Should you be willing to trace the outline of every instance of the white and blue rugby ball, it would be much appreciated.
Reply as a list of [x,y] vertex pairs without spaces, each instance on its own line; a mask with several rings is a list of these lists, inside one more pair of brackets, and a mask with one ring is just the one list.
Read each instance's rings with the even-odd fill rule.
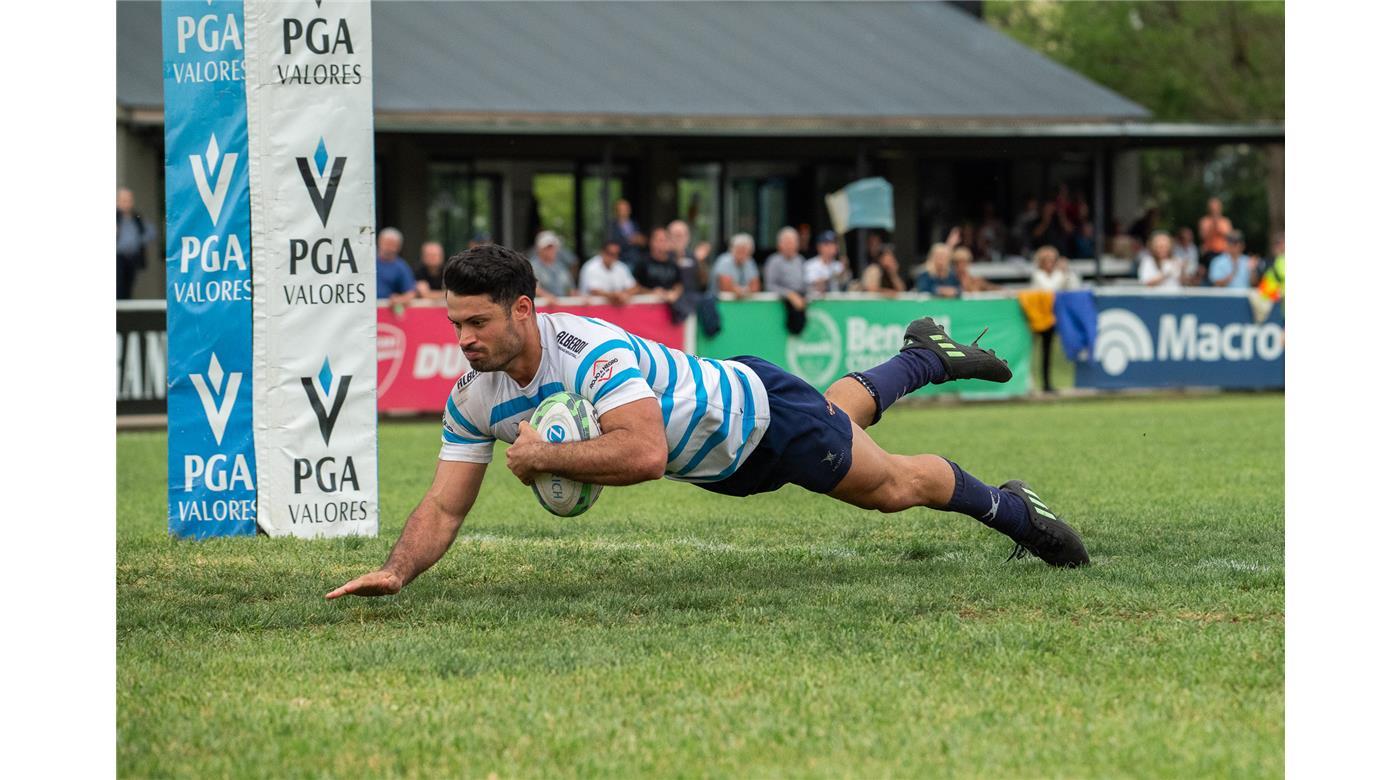
[[[592,404],[582,396],[562,391],[546,397],[531,416],[530,424],[546,442],[559,443],[589,440],[601,434],[596,412]],[[533,490],[540,504],[553,514],[563,517],[572,517],[582,514],[598,499],[603,486],[584,483],[552,474],[540,474],[535,479]]]

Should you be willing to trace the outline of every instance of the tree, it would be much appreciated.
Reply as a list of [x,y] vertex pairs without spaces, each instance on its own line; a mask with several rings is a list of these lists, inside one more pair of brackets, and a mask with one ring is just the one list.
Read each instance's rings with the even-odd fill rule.
[[[1155,121],[1208,123],[1282,121],[1284,117],[1284,6],[1282,2],[1054,2],[1050,0],[992,1],[984,6],[987,23],[1032,48],[1149,109]],[[1227,147],[1153,150],[1143,153],[1143,195],[1157,202],[1166,225],[1190,225],[1208,194],[1219,195],[1254,248],[1266,249],[1266,231],[1271,227],[1269,201],[1282,202],[1281,177],[1274,193],[1270,187],[1270,159],[1263,148],[1235,145]]]

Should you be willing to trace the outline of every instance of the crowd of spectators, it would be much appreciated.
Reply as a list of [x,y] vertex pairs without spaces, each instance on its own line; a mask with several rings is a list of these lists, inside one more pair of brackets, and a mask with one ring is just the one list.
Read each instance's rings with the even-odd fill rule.
[[[1002,258],[1004,251],[1034,258],[1029,289],[1070,290],[1081,285],[1065,258],[1093,256],[1094,226],[1084,194],[1062,185],[1053,199],[1026,198],[1022,212],[1006,227],[990,203],[984,205],[982,223],[955,226],[908,275],[882,231],[869,231],[866,268],[854,274],[838,235],[829,229],[812,237],[809,226],[783,227],[772,237],[777,249],[760,263],[753,235],[737,232],[716,258],[708,241],[693,242],[689,224],[679,219],[647,231],[633,220],[629,201],[619,198],[604,232],[603,244],[584,264],[556,233],[544,229],[535,236],[528,255],[538,282],[537,297],[548,307],[564,297],[580,296],[622,307],[638,294],[651,294],[689,314],[704,299],[721,293],[743,298],[761,292],[775,293],[798,311],[812,298],[854,292],[891,296],[912,292],[952,298],[1000,288],[973,271],[975,261]],[[1160,225],[1158,208],[1150,205],[1126,232],[1114,227],[1113,253],[1135,259],[1139,284],[1164,291],[1199,286],[1252,290],[1267,278],[1277,283],[1282,276],[1283,235],[1276,235],[1267,257],[1246,253],[1245,238],[1224,213],[1220,198],[1211,198],[1196,226],[1178,226],[1173,232]],[[405,237],[394,227],[384,227],[377,236],[377,297],[396,306],[440,293],[446,251],[438,241],[421,244],[418,264],[410,264],[401,255]],[[122,187],[117,196],[117,298],[130,298],[135,274],[145,266],[145,249],[157,233],[135,210],[131,191]],[[493,241],[488,234],[476,234],[467,248]]]
[[[892,296],[913,292],[951,298],[1000,288],[973,271],[980,253],[1002,241],[1033,242],[1018,249],[1034,259],[1029,289],[1070,290],[1082,284],[1067,263],[1076,239],[1092,246],[1093,229],[1083,197],[1062,188],[1059,196],[1041,203],[1034,198],[1007,232],[989,205],[981,226],[956,226],[927,252],[924,262],[905,273],[893,244],[872,232],[868,263],[862,272],[854,275],[835,232],[825,231],[808,240],[816,253],[801,252],[802,231],[784,226],[773,238],[776,251],[759,261],[754,236],[740,232],[730,238],[726,249],[713,258],[709,242],[692,243],[690,226],[681,219],[645,231],[633,221],[627,200],[617,200],[614,220],[606,226],[603,246],[582,265],[557,233],[542,229],[534,239],[529,257],[538,281],[537,297],[548,307],[567,296],[581,296],[623,306],[638,294],[651,294],[672,305],[692,310],[697,299],[721,293],[743,298],[762,292],[774,293],[799,311],[813,297],[853,292]],[[1173,232],[1159,227],[1157,209],[1150,206],[1123,237],[1132,242],[1140,284],[1168,291],[1191,286],[1254,288],[1273,262],[1245,253],[1244,237],[1224,214],[1220,200],[1212,197],[1195,233],[1188,225]],[[442,245],[432,241],[422,245],[420,266],[412,269],[399,255],[404,237],[391,227],[379,232],[379,297],[397,304],[441,290]],[[490,236],[477,236],[473,243],[489,242]],[[1273,254],[1283,253],[1280,235]]]

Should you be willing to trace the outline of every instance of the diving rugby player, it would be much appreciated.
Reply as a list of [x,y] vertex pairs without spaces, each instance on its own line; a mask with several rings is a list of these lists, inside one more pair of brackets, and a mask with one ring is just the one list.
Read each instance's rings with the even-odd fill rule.
[[[1079,535],[1021,480],[991,487],[937,455],[899,455],[886,452],[865,432],[896,399],[926,384],[968,379],[1007,382],[1012,371],[993,351],[955,341],[929,317],[910,323],[901,352],[877,367],[843,376],[823,393],[767,361],[749,355],[723,360],[697,357],[636,336],[608,322],[565,313],[537,313],[534,305],[536,281],[529,262],[516,251],[488,244],[452,256],[443,271],[448,318],[472,370],[458,380],[446,404],[439,461],[433,483],[410,516],[385,565],[328,593],[325,597],[393,595],[440,559],[450,546],[476,498],[496,440],[507,441],[506,465],[522,483],[531,484],[538,473],[551,473],[587,483],[621,486],[667,477],[730,496],[769,492],[791,483],[865,509],[896,512],[919,506],[965,514],[1013,539],[1015,558],[1031,553],[1053,566],[1080,566],[1090,561]],[[544,442],[527,420],[543,399],[563,389],[587,398],[598,412],[601,435],[591,440],[557,444]]]

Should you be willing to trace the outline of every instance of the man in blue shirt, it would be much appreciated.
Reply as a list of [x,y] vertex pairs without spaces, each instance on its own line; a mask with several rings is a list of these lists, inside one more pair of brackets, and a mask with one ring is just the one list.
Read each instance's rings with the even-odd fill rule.
[[1226,252],[1216,256],[1211,262],[1209,270],[1209,281],[1213,286],[1230,289],[1249,289],[1254,283],[1253,275],[1258,263],[1257,257],[1244,257],[1244,236],[1239,230],[1229,232],[1226,240],[1227,246]]
[[377,296],[379,300],[388,300],[395,306],[404,305],[416,297],[416,282],[412,267],[399,255],[403,242],[402,233],[395,228],[387,227],[380,231],[378,239],[378,248],[376,264]]

